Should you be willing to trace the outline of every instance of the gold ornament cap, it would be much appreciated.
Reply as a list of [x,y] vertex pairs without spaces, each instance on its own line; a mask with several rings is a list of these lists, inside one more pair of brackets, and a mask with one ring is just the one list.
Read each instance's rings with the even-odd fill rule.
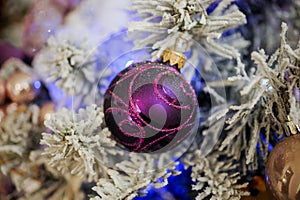
[[186,61],[186,56],[182,53],[180,53],[176,51],[170,49],[166,49],[163,53],[162,55],[163,61],[164,62],[165,62],[169,61],[172,66],[177,64],[178,65],[178,69],[181,69],[184,65]]
[[284,125],[284,129],[285,129],[286,136],[290,136],[300,133],[300,129],[299,125],[295,124],[291,119],[289,115],[287,117],[287,121]]

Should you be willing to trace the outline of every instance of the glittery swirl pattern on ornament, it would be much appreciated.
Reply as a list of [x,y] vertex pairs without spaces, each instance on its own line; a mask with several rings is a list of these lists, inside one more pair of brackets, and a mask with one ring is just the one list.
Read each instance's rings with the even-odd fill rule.
[[111,83],[105,94],[104,103],[105,120],[107,125],[116,141],[125,146],[128,150],[136,152],[155,152],[169,150],[176,146],[193,132],[196,120],[198,104],[193,90],[190,85],[175,68],[158,63],[149,62],[147,63],[137,63],[130,66],[118,74]]

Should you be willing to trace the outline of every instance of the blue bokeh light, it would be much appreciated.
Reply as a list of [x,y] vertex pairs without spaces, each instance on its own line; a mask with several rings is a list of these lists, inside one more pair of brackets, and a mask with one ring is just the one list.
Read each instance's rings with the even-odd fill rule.
[[33,86],[34,88],[38,90],[39,89],[41,88],[41,82],[39,81],[34,81]]
[[191,168],[187,169],[184,168],[184,164],[181,162],[176,166],[176,170],[181,171],[181,174],[177,176],[172,176],[168,178],[168,185],[165,186],[159,189],[155,189],[151,185],[146,188],[147,194],[146,196],[142,197],[136,197],[135,200],[178,200],[190,200],[194,199],[194,196],[192,190],[192,186],[191,186],[193,183],[190,177],[191,173]]

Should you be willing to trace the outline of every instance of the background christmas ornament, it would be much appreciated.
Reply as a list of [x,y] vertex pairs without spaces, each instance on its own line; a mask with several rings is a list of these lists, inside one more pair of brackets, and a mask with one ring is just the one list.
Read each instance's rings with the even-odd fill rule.
[[50,120],[51,116],[55,111],[55,107],[54,103],[50,102],[45,102],[47,103],[42,103],[44,104],[40,107],[39,124],[40,125],[44,125],[44,121],[46,120]]
[[300,159],[299,155],[300,147],[300,128],[289,121],[288,128],[292,134],[292,135],[285,138],[277,144],[270,154],[268,160],[266,164],[266,176],[267,184],[268,188],[272,195],[274,199],[279,200],[296,200],[300,199]]
[[13,74],[12,74],[7,81],[6,86],[7,94],[10,99],[15,102],[20,103],[27,103],[31,101],[38,95],[41,85],[40,81],[36,80],[33,79],[35,78],[31,75],[23,72],[17,72]]

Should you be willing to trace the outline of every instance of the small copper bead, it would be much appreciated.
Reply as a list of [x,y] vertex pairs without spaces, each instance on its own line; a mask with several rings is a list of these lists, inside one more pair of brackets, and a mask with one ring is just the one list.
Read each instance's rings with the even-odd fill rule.
[[41,106],[40,111],[39,120],[39,124],[42,125],[44,124],[44,121],[50,119],[51,115],[51,114],[55,112],[55,106],[52,102],[48,102]]

